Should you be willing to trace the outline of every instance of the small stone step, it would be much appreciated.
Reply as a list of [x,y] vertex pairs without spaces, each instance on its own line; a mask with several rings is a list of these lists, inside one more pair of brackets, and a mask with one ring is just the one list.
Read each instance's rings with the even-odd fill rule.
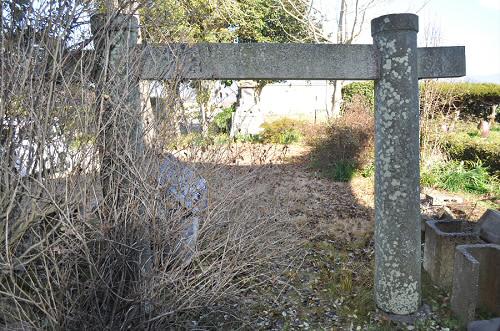
[[463,198],[462,198],[458,196],[450,196],[442,194],[435,192],[431,192],[433,193],[428,193],[426,194],[426,198],[430,203],[431,205],[436,206],[443,206],[451,204],[459,204],[463,203]]

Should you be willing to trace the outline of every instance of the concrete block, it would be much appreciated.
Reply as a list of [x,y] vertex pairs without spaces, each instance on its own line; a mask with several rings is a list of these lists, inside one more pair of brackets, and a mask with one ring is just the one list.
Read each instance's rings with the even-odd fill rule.
[[478,222],[479,234],[480,238],[487,242],[500,245],[500,212],[494,210],[488,209],[481,217]]
[[455,252],[455,246],[463,244],[474,244],[479,242],[478,235],[474,228],[475,223],[457,220],[431,220],[426,222],[426,237],[424,249],[424,260],[423,267],[429,274],[433,282],[443,289],[451,289],[453,276],[453,271]]
[[477,307],[500,316],[500,273],[500,245],[490,244],[474,244],[472,245],[460,245],[456,247],[455,255],[453,285],[451,300],[451,308],[453,312],[465,325],[470,321],[474,320]]
[[500,318],[493,318],[495,319],[487,320],[481,320],[470,322],[467,327],[467,331],[499,331],[500,329]]
[[462,198],[458,196],[453,196],[441,194],[436,192],[434,192],[426,194],[426,199],[428,199],[431,205],[436,206],[445,206],[449,204],[458,204],[463,203],[463,198]]

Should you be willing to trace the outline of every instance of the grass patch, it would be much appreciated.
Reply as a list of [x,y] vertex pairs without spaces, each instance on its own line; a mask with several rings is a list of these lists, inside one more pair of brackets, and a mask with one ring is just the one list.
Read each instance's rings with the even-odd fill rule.
[[[335,181],[346,182],[350,181],[356,173],[356,167],[354,163],[349,161],[340,161],[322,168],[322,174],[327,178],[331,179]],[[320,166],[316,164],[315,168],[320,168]],[[314,168],[314,163],[313,166]]]
[[439,164],[428,170],[422,172],[421,181],[422,185],[438,188],[453,192],[458,192],[462,191],[475,194],[489,194],[500,195],[500,183],[497,177],[490,175],[486,167],[484,167],[481,161],[471,162],[473,161],[459,161],[453,160],[448,162]]
[[264,141],[261,135],[259,134],[238,134],[237,136],[236,134],[235,140],[239,142],[252,143],[263,143]]
[[358,240],[353,242],[342,245],[335,244],[323,241],[309,244],[311,248],[315,253],[313,262],[317,267],[319,271],[315,289],[325,301],[329,301],[338,316],[342,324],[348,325],[350,321],[357,325],[368,325],[376,309],[373,297],[373,274],[374,270],[373,249],[369,240]]
[[[440,326],[443,328],[447,328],[451,330],[460,330],[460,323],[453,315],[450,309],[450,295],[444,290],[433,284],[428,273],[422,270],[422,294],[424,303],[429,305],[439,321]],[[418,323],[417,330],[427,330],[435,326],[435,320],[426,320]]]
[[492,129],[488,138],[481,138],[477,130],[470,130],[459,132],[454,132],[447,135],[443,138],[443,146],[444,150],[452,159],[462,161],[475,161],[479,159],[481,160],[484,166],[488,167],[489,172],[493,174],[500,174],[500,130],[497,128]]
[[375,174],[375,166],[374,162],[368,164],[358,171],[361,176],[367,178],[373,178]]

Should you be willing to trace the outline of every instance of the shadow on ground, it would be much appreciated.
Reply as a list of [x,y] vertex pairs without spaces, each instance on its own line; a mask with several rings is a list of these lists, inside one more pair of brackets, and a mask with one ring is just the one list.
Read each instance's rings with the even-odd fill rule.
[[293,260],[286,273],[279,276],[273,286],[256,289],[259,298],[250,314],[243,320],[246,327],[266,329],[301,328],[337,328],[341,329],[365,325],[375,318],[372,313],[375,309],[372,298],[373,266],[373,181],[369,178],[354,178],[349,182],[334,182],[310,167],[310,148],[296,145],[287,148],[286,153],[278,150],[275,156],[270,153],[255,164],[248,153],[230,163],[195,163],[196,168],[208,179],[210,191],[225,190],[219,180],[210,180],[223,176],[226,183],[238,183],[239,179],[246,181],[246,186],[237,186],[236,190],[252,190],[252,196],[259,200],[250,202],[262,211],[261,215],[268,215],[271,221],[277,217],[286,222],[301,243],[299,258]]

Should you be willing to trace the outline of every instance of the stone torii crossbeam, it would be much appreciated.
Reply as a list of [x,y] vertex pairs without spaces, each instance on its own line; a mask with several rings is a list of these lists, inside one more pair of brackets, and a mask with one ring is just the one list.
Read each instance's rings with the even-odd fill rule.
[[[137,45],[138,24],[135,17],[119,14],[107,32],[111,44],[108,65],[114,81],[125,80],[117,85],[128,88],[130,97],[119,101],[137,109],[136,121],[140,122],[138,80],[166,80],[175,78],[194,79],[265,79],[288,80],[296,79],[313,80],[375,80],[375,134],[376,138],[375,165],[375,298],[377,306],[384,311],[395,314],[410,314],[416,312],[421,304],[421,253],[419,179],[419,98],[418,79],[465,76],[465,47],[445,47],[417,48],[418,17],[413,14],[392,14],[376,18],[370,23],[374,43],[370,45],[294,44],[207,44]],[[131,58],[141,53],[140,61],[136,61],[140,67],[140,76],[127,74],[128,66],[118,65],[118,59]],[[129,126],[137,130],[129,137],[136,143],[141,130],[139,123]],[[99,20],[94,20],[93,30],[95,34],[103,33],[99,29]],[[111,164],[120,160],[107,160]]]

